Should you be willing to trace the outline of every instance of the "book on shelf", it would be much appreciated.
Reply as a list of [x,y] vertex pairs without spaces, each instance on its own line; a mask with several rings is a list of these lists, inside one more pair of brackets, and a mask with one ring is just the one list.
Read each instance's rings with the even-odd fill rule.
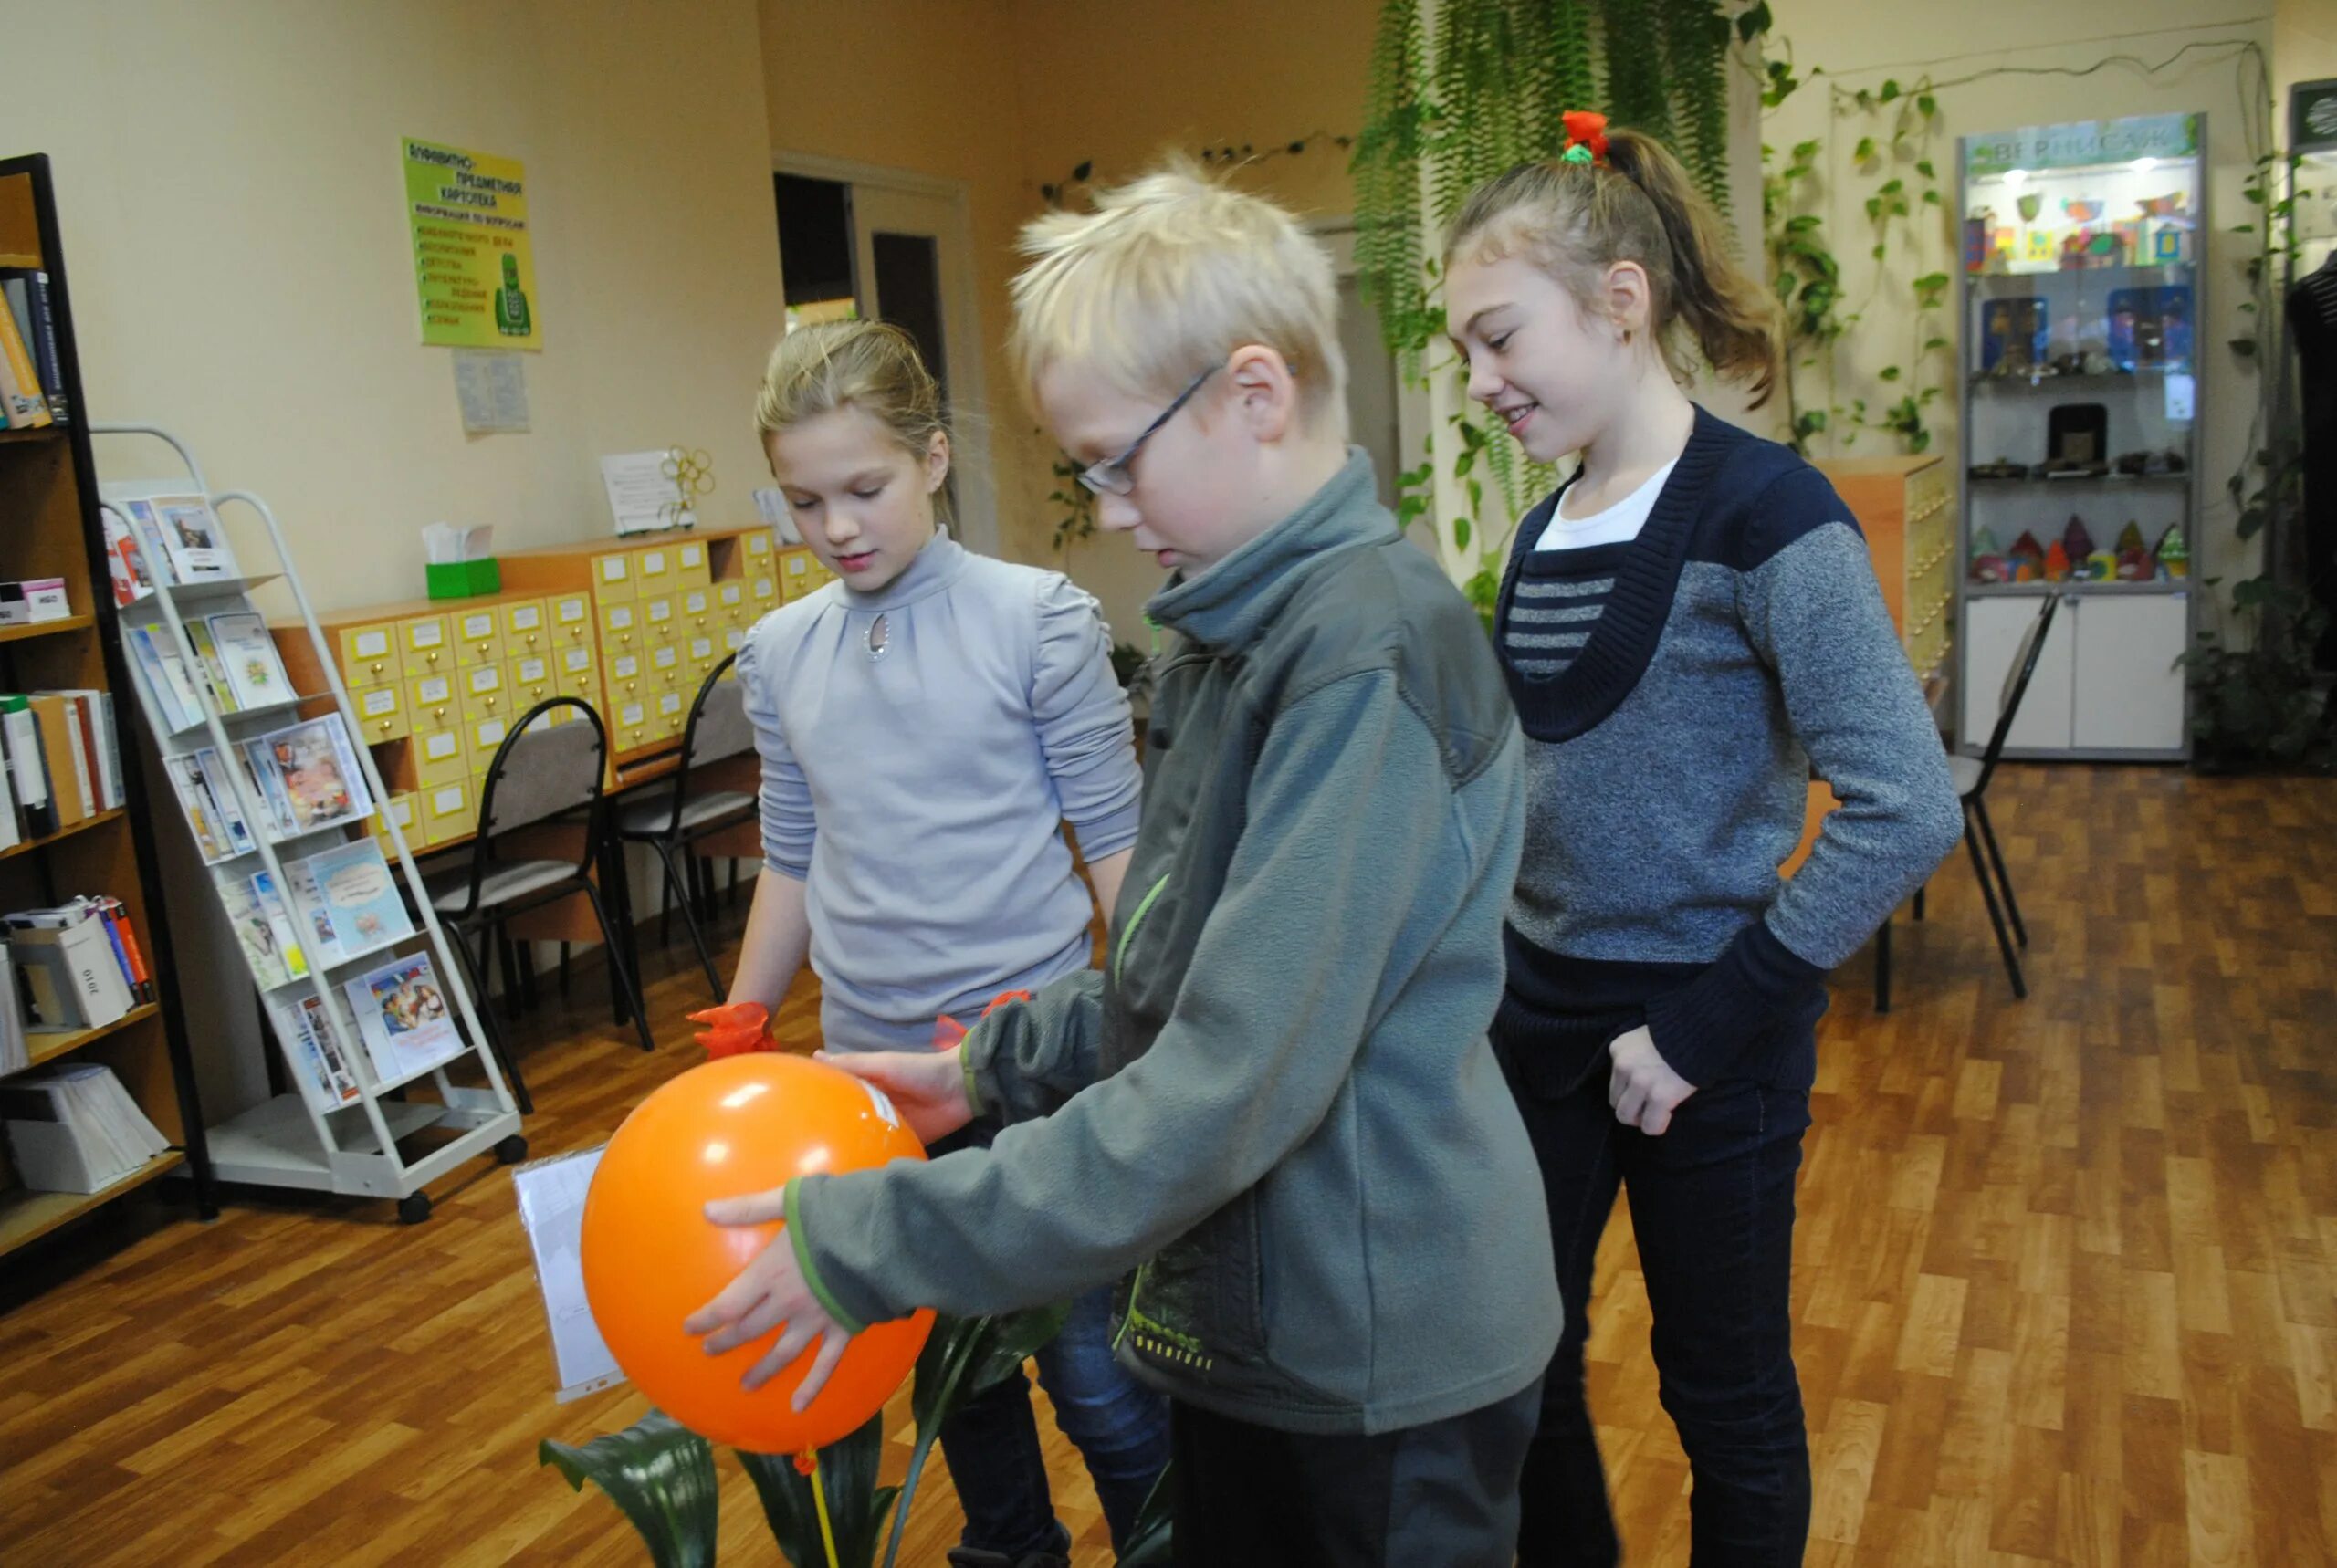
[[0,304],[0,413],[8,428],[43,428],[55,423],[45,398],[30,349],[19,330],[13,311],[4,304]]
[[464,1048],[443,988],[428,954],[406,955],[343,985],[380,1087],[386,1089],[403,1083],[460,1055]]
[[[28,777],[38,778],[41,811],[31,818],[35,835],[58,831],[77,825],[94,813],[85,751],[78,715],[65,698],[52,694],[0,694],[0,721],[6,724],[11,766],[16,769],[20,800],[29,800],[24,786]],[[17,755],[20,743],[26,755]]]
[[285,1050],[295,1082],[304,1100],[320,1114],[357,1103],[362,1098],[359,1082],[343,1052],[325,1000],[312,993],[270,996],[268,1005],[271,1021]]
[[30,1065],[25,1006],[19,996],[14,965],[5,943],[0,943],[0,1075],[19,1071]]
[[142,958],[134,966],[121,929],[127,926],[117,904],[110,913],[104,901],[79,898],[57,908],[15,912],[3,916],[13,964],[18,973],[20,998],[26,1006],[26,1027],[35,1032],[69,1032],[96,1028],[117,1021],[140,1003],[141,988],[151,996],[151,979],[141,985]]
[[0,695],[0,743],[4,743],[23,835],[36,838],[57,831],[59,824],[50,788],[46,752],[38,719],[26,696]]
[[415,931],[379,845],[369,837],[286,864],[285,873],[295,906],[300,915],[303,941],[313,962],[321,967],[334,966],[412,935]]
[[61,424],[69,422],[69,404],[63,382],[48,273],[37,268],[0,268],[0,292],[16,322],[18,331],[31,352],[37,380],[54,422]]
[[13,848],[24,841],[24,824],[17,804],[12,780],[13,769],[5,760],[5,737],[0,737],[0,851]]
[[94,1193],[131,1175],[168,1150],[170,1145],[106,1065],[93,1062],[49,1063],[0,1081],[0,1122],[20,1179],[32,1190]]
[[45,707],[36,700],[36,712],[58,712],[72,755],[74,781],[85,817],[121,807],[125,800],[110,695],[96,688],[28,694],[35,699],[56,699],[56,706]]
[[370,812],[372,804],[342,717],[336,713],[273,731],[245,743],[243,751],[275,820],[275,838],[281,840],[303,835],[340,822],[360,820]]

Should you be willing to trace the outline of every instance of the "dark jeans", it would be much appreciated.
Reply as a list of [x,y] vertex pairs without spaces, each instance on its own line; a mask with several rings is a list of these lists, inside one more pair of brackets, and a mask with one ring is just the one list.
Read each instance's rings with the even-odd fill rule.
[[[1124,1540],[1168,1458],[1169,1424],[1166,1400],[1137,1382],[1113,1356],[1112,1288],[1104,1286],[1075,1300],[1060,1335],[1034,1357],[1060,1429],[1081,1450],[1116,1544]],[[960,1543],[1017,1558],[1032,1552],[1069,1552],[1071,1538],[1055,1517],[1027,1377],[1020,1371],[969,1402],[943,1427],[939,1439],[967,1520]],[[1000,1126],[987,1118],[931,1145],[934,1158],[963,1147],[987,1147]]]
[[1661,1396],[1692,1466],[1692,1560],[1702,1568],[1760,1568],[1802,1562],[1810,1512],[1810,1473],[1802,1405],[1790,1344],[1789,1290],[1795,1177],[1809,1118],[1807,1086],[1724,1080],[1700,1090],[1675,1111],[1666,1134],[1652,1137],[1617,1122],[1607,1098],[1609,1073],[1597,1071],[1576,1091],[1541,1098],[1511,1078],[1545,1176],[1566,1324],[1544,1385],[1540,1424],[1525,1467],[1520,1568],[1615,1564],[1619,1552],[1583,1385],[1593,1260],[1619,1185],[1627,1195],[1653,1322],[1651,1342]]
[[1531,1386],[1506,1399],[1453,1418],[1378,1435],[1304,1435],[1268,1428],[1172,1402],[1175,1466],[1174,1561],[1181,1568],[1510,1568],[1518,1531],[1520,1472],[1539,1403],[1538,1388]]

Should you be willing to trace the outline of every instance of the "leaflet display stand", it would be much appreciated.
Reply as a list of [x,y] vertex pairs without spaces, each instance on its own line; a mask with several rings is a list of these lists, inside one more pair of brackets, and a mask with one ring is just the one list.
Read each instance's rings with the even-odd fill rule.
[[[104,483],[100,493],[147,557],[159,548],[131,523],[133,503],[165,497],[200,497],[212,511],[231,501],[250,508],[264,523],[278,571],[169,581],[162,559],[146,559],[152,591],[122,614],[162,633],[190,679],[163,694],[142,658],[131,657],[140,703],[165,765],[209,752],[211,789],[230,791],[248,835],[204,854],[215,894],[232,920],[248,909],[252,880],[264,872],[288,913],[294,908],[286,864],[356,841],[349,829],[372,827],[417,925],[408,935],[369,943],[354,933],[278,979],[254,974],[296,1087],[207,1130],[217,1179],[397,1200],[401,1219],[418,1223],[431,1211],[424,1185],[483,1153],[510,1164],[526,1157],[519,1112],[477,1019],[447,933],[438,921],[402,829],[379,809],[389,794],[362,736],[335,659],[299,579],[278,521],[261,498],[246,491],[212,492],[188,446],[165,430],[148,425],[96,423],[94,435],[154,437],[175,451],[185,477]],[[291,694],[270,705],[225,711],[202,674],[206,663],[191,624],[207,639],[206,617],[251,610],[250,590],[279,577],[293,596],[329,691]],[[299,832],[275,827],[283,802],[272,802],[239,758],[245,743],[308,720],[336,716],[349,741],[344,752],[372,800],[364,808]],[[379,1026],[370,1045],[344,985],[406,957],[427,956],[436,996],[422,995],[424,1015],[454,1025],[453,1054],[419,1071],[384,1074]],[[179,727],[171,710],[192,695],[202,722]],[[485,1087],[455,1082],[448,1071],[467,1062]],[[409,1142],[426,1130],[437,1134],[406,1152]]]

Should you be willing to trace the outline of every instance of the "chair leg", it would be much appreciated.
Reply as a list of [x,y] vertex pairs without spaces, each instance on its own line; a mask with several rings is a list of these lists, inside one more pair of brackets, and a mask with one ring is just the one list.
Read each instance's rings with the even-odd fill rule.
[[1887,915],[1875,936],[1875,1009],[1878,1014],[1889,1014],[1891,1008],[1892,925]]
[[[632,907],[626,884],[628,873],[623,842],[612,835],[605,837],[599,855],[600,886],[606,908],[615,915],[615,932],[612,937],[603,920],[604,940],[612,943],[608,958],[613,966],[630,966],[637,974],[638,954],[632,938]],[[624,988],[611,986],[612,1021],[621,1027],[633,1020],[625,1009]]]
[[608,952],[612,990],[620,996],[621,1018],[626,1012],[636,1026],[645,1052],[655,1052],[655,1041],[640,996],[636,977],[628,959],[629,950],[618,943],[617,934],[597,890],[588,883],[582,887],[602,931]]
[[1977,835],[1972,831],[1968,812],[1965,840],[2016,998],[2026,999],[2027,990],[2018,958],[1985,862]]
[[661,884],[661,890],[658,940],[661,950],[670,945],[672,910],[674,895],[671,879],[669,875]]
[[676,865],[674,847],[661,840],[655,846],[664,866],[665,885],[680,905],[685,925],[701,963],[718,1003],[723,999],[724,990],[704,935],[696,902],[685,880],[685,867]]
[[566,940],[559,943],[559,986],[561,997],[565,1000],[571,993],[571,944]]
[[540,998],[533,942],[523,937],[514,939],[514,948],[519,960],[521,998],[524,1007],[531,1009],[539,1003]]
[[1913,894],[1912,917],[1915,921],[1920,922],[1925,919],[1925,898],[1927,888],[1927,882],[1924,886],[1919,887]]
[[515,1024],[524,1018],[523,998],[516,946],[505,925],[498,924],[495,928],[495,940],[502,969],[503,982],[503,999],[507,1015]]
[[446,935],[474,993],[474,1012],[487,1038],[486,1041],[510,1089],[518,1110],[523,1114],[533,1114],[533,1100],[495,1020],[492,1004],[484,988],[485,965],[472,951],[468,941],[459,928],[448,926]]
[[1983,798],[1975,797],[1971,803],[1997,885],[2001,892],[2007,914],[2018,945],[2025,948],[2029,945],[2025,927]]

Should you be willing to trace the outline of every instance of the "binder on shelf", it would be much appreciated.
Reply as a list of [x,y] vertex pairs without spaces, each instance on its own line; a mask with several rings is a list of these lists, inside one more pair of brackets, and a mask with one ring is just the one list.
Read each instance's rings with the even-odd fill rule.
[[40,1011],[32,1027],[42,1031],[73,1031],[101,1027],[119,1020],[137,1005],[121,959],[104,919],[87,915],[65,925],[19,925],[31,916],[7,915],[12,958],[33,977],[33,998]]
[[86,807],[86,788],[78,740],[62,698],[35,694],[26,698],[34,721],[56,831],[73,827],[92,814]]
[[20,695],[0,695],[0,737],[4,737],[16,801],[20,810],[26,836],[39,837],[57,832],[59,823],[50,792],[46,752],[37,718],[27,697]]
[[0,306],[0,410],[11,428],[41,428],[53,424],[53,418],[41,391],[41,384],[28,348],[17,330],[12,311]]
[[16,974],[6,946],[0,943],[0,1075],[16,1071],[31,1065],[24,1005],[18,991]]
[[37,380],[55,423],[68,423],[69,406],[63,382],[48,273],[38,268],[0,268],[0,292],[16,319],[19,334],[30,350]]

